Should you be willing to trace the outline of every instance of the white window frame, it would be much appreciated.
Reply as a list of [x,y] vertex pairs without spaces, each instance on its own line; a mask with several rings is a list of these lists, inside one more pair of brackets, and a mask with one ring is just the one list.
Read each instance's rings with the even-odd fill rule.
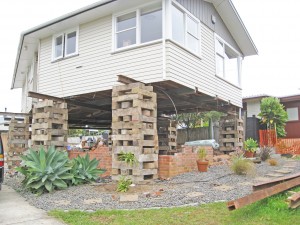
[[[175,40],[173,39],[172,34],[173,31],[172,28],[170,30],[171,34],[170,36],[172,41],[176,43],[178,45],[182,47],[186,50],[192,53],[198,55],[196,56],[201,56],[202,52],[200,51],[202,50],[201,45],[201,21],[180,4],[173,0],[171,2],[171,6],[169,10],[171,10],[170,14],[171,18],[170,17],[172,26],[173,26],[172,21],[172,7],[176,7],[179,10],[184,14],[184,43],[183,45]],[[187,17],[190,17],[193,21],[197,23],[198,33],[198,37],[196,37],[188,32],[187,27]],[[189,34],[197,39],[198,39],[198,47],[197,52],[195,52],[191,50],[187,47],[187,40],[188,34]]]
[[[297,107],[290,107],[286,108],[286,109],[288,116],[288,122],[297,121],[299,121],[299,108]],[[297,115],[296,113],[297,117],[296,119],[292,118],[289,117],[289,111],[293,109],[296,109],[297,111]]]
[[[241,85],[241,66],[242,58],[240,53],[233,47],[223,39],[215,33],[215,70],[216,76],[217,76],[236,86],[237,85],[233,83],[226,78],[225,52],[225,46],[229,47],[232,50],[237,54],[237,63],[238,81],[238,87],[242,86]],[[218,74],[217,71],[217,64],[216,66],[217,60],[217,55],[221,56],[222,57],[224,61],[223,66],[223,74]],[[223,46],[223,51],[222,55],[218,53],[217,52],[217,41],[222,42]]]
[[[77,27],[75,28],[66,30],[66,31],[53,35],[52,42],[52,61],[56,61],[61,59],[68,58],[73,56],[78,55],[78,51],[79,35],[79,27]],[[75,47],[76,49],[74,53],[67,54],[67,35],[73,32],[76,32],[76,45]],[[55,47],[56,38],[60,37],[61,35],[62,37],[62,55],[58,57],[55,57]]]
[[[155,1],[150,3],[144,4],[139,6],[113,15],[112,18],[113,29],[112,36],[113,43],[112,48],[112,52],[116,52],[121,51],[128,49],[134,48],[138,46],[142,46],[147,45],[154,43],[161,42],[163,39],[163,29],[162,32],[162,38],[155,40],[147,42],[141,43],[141,11],[143,8],[157,4],[161,4],[162,15],[163,14],[164,14],[164,10],[163,8],[162,1]],[[118,48],[117,45],[117,33],[121,33],[119,32],[121,31],[117,32],[117,18],[121,16],[123,16],[127,14],[134,13],[135,11],[136,17],[136,27],[135,25],[136,31],[136,43],[128,46]],[[164,22],[163,15],[162,17],[162,23],[165,23]],[[129,28],[131,29],[126,29],[129,30],[134,28]],[[127,31],[125,30],[124,30],[120,32]],[[162,25],[162,30],[163,28],[163,24]]]

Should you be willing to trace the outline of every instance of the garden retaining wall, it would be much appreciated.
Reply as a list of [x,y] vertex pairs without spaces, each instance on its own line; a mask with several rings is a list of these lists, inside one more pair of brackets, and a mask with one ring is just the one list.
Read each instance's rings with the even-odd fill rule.
[[[180,174],[193,171],[197,171],[197,166],[196,161],[198,158],[197,150],[199,149],[199,146],[182,146],[182,152],[171,155],[158,155],[158,177],[164,179],[170,178]],[[95,158],[100,160],[98,168],[106,169],[105,173],[101,175],[103,177],[111,175],[112,167],[112,152],[109,147],[99,147],[95,150],[87,152],[77,151],[69,151],[68,153],[70,159],[75,158],[78,156],[84,157],[88,153],[91,159]],[[206,150],[207,154],[207,158],[212,164],[213,158],[213,151],[212,147],[208,146],[203,146]]]

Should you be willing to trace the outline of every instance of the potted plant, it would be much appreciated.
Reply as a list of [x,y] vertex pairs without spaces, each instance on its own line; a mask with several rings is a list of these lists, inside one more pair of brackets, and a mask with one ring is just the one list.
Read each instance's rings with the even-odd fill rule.
[[248,138],[244,143],[245,153],[245,157],[248,158],[253,158],[254,156],[254,154],[256,150],[258,147],[257,141],[251,138]]
[[198,157],[199,159],[197,161],[198,171],[203,172],[207,172],[208,165],[208,161],[206,161],[206,158],[205,160],[207,154],[205,148],[201,147],[200,149],[199,147],[198,153]]

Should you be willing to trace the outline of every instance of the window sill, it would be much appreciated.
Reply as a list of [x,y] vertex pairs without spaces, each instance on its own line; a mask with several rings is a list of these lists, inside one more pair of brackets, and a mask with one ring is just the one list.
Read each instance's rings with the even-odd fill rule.
[[179,43],[171,39],[166,39],[166,41],[168,41],[174,44],[182,49],[186,51],[192,55],[196,57],[201,60],[203,59],[201,55],[199,54],[197,54],[188,49]]
[[229,84],[234,87],[240,89],[238,90],[242,90],[242,88],[238,86],[223,78],[218,75],[215,75],[216,77]]
[[79,54],[77,53],[72,55],[71,55],[61,58],[52,60],[51,63],[54,63],[67,59],[79,56]]
[[158,39],[160,40],[157,40],[145,43],[139,44],[137,44],[121,48],[115,50],[110,53],[113,54],[114,54],[127,51],[130,50],[136,49],[152,45],[159,43],[162,43],[162,39]]

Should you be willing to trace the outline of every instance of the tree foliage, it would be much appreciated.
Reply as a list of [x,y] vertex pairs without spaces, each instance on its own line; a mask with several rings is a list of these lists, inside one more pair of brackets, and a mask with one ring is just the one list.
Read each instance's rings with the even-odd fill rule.
[[262,123],[267,125],[268,129],[275,129],[277,134],[279,137],[283,137],[286,135],[285,128],[286,123],[288,119],[288,117],[287,113],[284,108],[284,107],[280,102],[278,98],[272,97],[266,97],[268,98],[263,98],[261,101],[260,108],[261,112],[257,115],[261,117],[261,121]]

